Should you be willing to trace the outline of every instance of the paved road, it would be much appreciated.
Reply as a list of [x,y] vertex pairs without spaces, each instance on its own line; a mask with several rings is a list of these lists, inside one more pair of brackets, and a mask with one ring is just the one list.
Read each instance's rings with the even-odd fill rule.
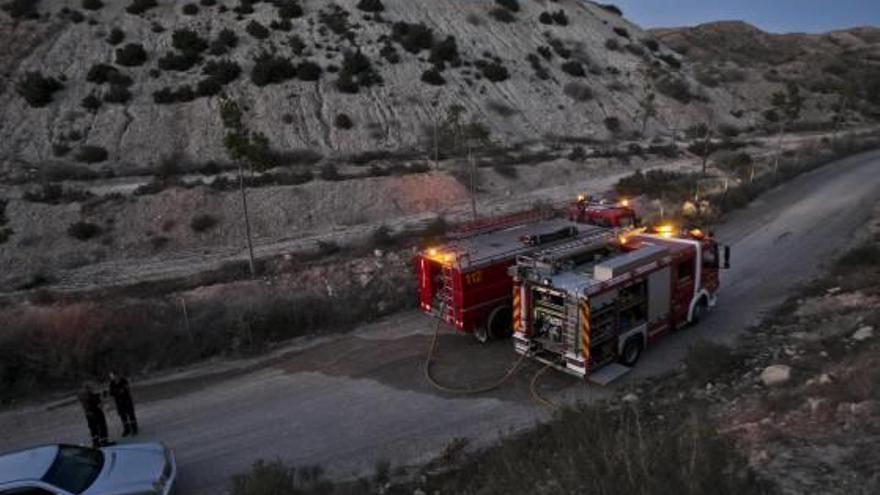
[[[181,493],[219,493],[227,486],[227,475],[242,471],[257,458],[281,458],[295,464],[321,463],[332,476],[352,476],[371,472],[377,460],[386,459],[396,465],[418,463],[437,455],[453,437],[466,437],[481,444],[546,417],[549,412],[529,400],[528,381],[537,369],[529,364],[507,385],[494,393],[472,398],[452,397],[433,391],[422,378],[424,353],[432,327],[429,319],[409,311],[282,358],[258,370],[228,378],[176,387],[139,405],[144,439],[163,439],[176,449],[181,467]],[[733,245],[733,269],[723,275],[724,291],[719,307],[697,327],[672,334],[649,351],[634,372],[623,381],[635,380],[674,368],[689,345],[702,338],[729,342],[763,312],[784,299],[794,286],[820,273],[822,263],[848,244],[880,200],[880,152],[872,152],[835,163],[803,176],[769,193],[716,230],[720,240]],[[81,442],[87,435],[79,412],[74,406],[53,410],[33,409],[0,414],[0,450],[51,441]],[[437,373],[453,382],[477,384],[504,370],[515,359],[507,344],[480,347],[467,337],[443,335]],[[544,391],[559,402],[607,396],[610,390],[586,385],[566,376],[551,374],[541,383]]]

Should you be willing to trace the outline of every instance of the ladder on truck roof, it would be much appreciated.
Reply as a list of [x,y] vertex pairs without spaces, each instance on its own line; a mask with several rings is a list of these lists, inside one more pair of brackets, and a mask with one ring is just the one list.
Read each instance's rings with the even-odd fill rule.
[[517,263],[532,267],[536,266],[539,263],[550,263],[573,255],[579,252],[584,248],[594,246],[599,242],[606,243],[614,239],[617,231],[597,227],[597,231],[571,241],[566,242],[549,247],[528,255],[522,255],[517,258]]

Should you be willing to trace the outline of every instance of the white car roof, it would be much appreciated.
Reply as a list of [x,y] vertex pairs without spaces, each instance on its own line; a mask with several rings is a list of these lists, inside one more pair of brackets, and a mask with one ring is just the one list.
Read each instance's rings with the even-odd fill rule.
[[59,446],[45,446],[31,449],[14,452],[7,454],[0,454],[0,484],[21,480],[40,480],[47,472],[56,458],[59,450]]

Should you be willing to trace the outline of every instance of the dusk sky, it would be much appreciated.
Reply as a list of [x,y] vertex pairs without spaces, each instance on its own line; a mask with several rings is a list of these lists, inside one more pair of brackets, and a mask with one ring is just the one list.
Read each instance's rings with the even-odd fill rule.
[[687,26],[720,20],[743,20],[770,32],[820,32],[857,26],[871,25],[880,26],[880,0],[617,0],[612,2],[620,7],[627,18],[646,28]]

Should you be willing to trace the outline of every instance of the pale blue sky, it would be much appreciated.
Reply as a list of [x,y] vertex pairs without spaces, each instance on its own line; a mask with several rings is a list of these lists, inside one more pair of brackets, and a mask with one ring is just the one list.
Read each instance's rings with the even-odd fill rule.
[[743,20],[770,32],[822,32],[850,27],[867,25],[880,26],[880,0],[611,0],[621,8],[628,19],[646,28],[688,26],[718,20]]

